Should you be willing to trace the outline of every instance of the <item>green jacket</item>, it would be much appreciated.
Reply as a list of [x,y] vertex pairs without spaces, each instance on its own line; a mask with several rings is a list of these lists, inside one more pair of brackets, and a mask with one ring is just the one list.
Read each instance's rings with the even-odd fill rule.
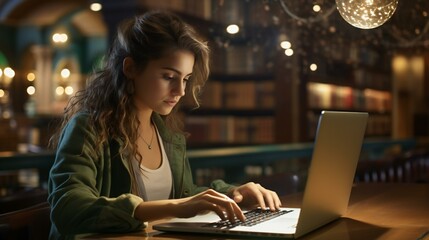
[[[48,187],[49,195],[48,200],[51,207],[51,218],[52,224],[50,239],[74,239],[76,234],[87,233],[126,232],[137,231],[144,228],[146,224],[133,218],[135,207],[144,200],[131,193],[131,178],[129,164],[125,157],[118,152],[121,144],[120,140],[112,140],[97,149],[95,148],[97,136],[96,132],[88,126],[88,114],[80,113],[71,119],[63,131],[57,149],[55,162],[51,168]],[[190,166],[186,154],[186,144],[184,135],[171,132],[166,127],[162,118],[157,114],[153,114],[152,118],[158,129],[161,137],[169,160],[173,178],[173,198],[181,198],[190,196],[207,189],[207,187],[197,187],[193,182]],[[213,189],[225,193],[234,186],[225,183],[221,180],[216,180],[210,185]]]

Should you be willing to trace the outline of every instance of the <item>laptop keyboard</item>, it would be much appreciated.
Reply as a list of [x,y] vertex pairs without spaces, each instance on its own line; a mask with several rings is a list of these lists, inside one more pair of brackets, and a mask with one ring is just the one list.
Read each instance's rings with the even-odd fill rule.
[[238,226],[252,226],[257,224],[274,218],[283,215],[292,211],[293,210],[270,211],[272,210],[266,209],[268,210],[258,208],[244,213],[246,220],[244,223],[239,220],[237,218],[235,223],[233,223],[228,220],[222,220],[204,225],[204,227],[210,227],[222,229],[227,229],[232,228]]

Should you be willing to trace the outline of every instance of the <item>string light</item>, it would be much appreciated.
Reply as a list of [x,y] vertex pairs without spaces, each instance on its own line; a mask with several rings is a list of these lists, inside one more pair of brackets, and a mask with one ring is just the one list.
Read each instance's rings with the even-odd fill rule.
[[100,3],[96,2],[92,3],[91,2],[90,8],[92,11],[97,12],[101,10],[102,9],[102,5]]
[[34,95],[36,90],[34,86],[30,86],[28,87],[27,88],[27,94],[30,95]]
[[58,44],[62,44],[67,42],[68,40],[68,35],[64,33],[56,33],[52,35],[52,39],[54,43]]
[[70,77],[70,73],[71,74],[69,69],[65,68],[63,69],[62,69],[60,74],[62,78],[63,78],[65,79]]
[[34,73],[31,72],[27,74],[27,80],[31,82],[34,81],[36,77]]
[[230,34],[235,34],[239,32],[239,26],[235,24],[233,24],[229,25],[226,29],[226,31]]

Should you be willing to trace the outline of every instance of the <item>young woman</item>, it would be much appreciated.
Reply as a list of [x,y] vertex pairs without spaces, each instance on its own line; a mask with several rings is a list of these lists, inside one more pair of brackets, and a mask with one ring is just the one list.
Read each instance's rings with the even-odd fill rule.
[[51,142],[56,148],[56,160],[50,172],[48,200],[51,206],[52,229],[50,235],[52,239],[70,239],[79,233],[139,231],[145,227],[145,222],[170,217],[188,218],[207,211],[214,211],[223,219],[228,219],[232,221],[236,218],[245,220],[240,207],[260,207],[274,210],[279,209],[281,203],[276,193],[254,183],[248,183],[241,186],[232,186],[220,180],[213,181],[210,187],[198,187],[193,183],[189,164],[186,154],[185,138],[175,113],[182,97],[187,96],[198,106],[197,96],[208,76],[208,47],[197,36],[193,29],[176,16],[165,12],[149,12],[126,21],[119,27],[117,37],[113,43],[103,69],[93,75],[86,88],[75,95],[67,106],[60,130],[53,137]]

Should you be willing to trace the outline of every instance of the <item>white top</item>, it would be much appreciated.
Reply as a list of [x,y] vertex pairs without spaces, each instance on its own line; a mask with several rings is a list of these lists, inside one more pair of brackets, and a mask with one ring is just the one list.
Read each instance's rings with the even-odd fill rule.
[[[138,195],[146,201],[160,200],[169,199],[172,188],[172,175],[168,159],[162,141],[159,141],[161,152],[161,164],[159,168],[155,169],[151,169],[147,168],[142,165],[141,164],[139,168],[139,161],[133,161],[133,168],[135,172],[137,184]],[[155,126],[158,139],[162,139],[161,138]]]

